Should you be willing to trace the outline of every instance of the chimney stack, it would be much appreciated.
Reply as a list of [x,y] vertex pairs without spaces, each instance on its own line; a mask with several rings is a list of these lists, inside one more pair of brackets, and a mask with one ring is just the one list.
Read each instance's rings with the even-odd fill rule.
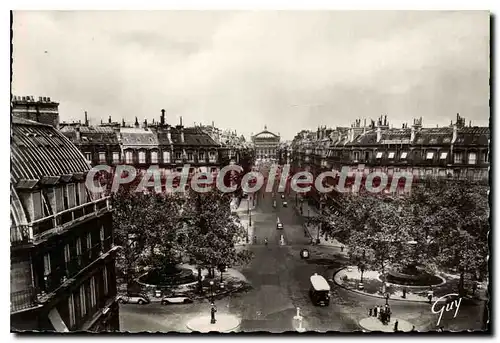
[[85,111],[85,126],[88,126],[89,124],[88,118],[87,111]]
[[160,119],[160,125],[165,125],[165,109],[162,109],[161,112],[162,113]]
[[112,121],[111,116],[109,116],[108,121],[108,122],[110,125]]
[[139,118],[135,117],[135,123],[134,125],[137,129],[139,126],[139,124],[138,119]]
[[458,131],[457,124],[454,124],[453,127],[453,134],[451,144],[454,144],[457,138]]
[[180,125],[182,128],[183,123],[182,125],[182,116],[180,116]]
[[381,127],[379,127],[381,126],[377,127],[377,143],[381,141],[382,136],[381,131]]
[[125,121],[122,117],[122,127],[125,127]]
[[147,129],[148,125],[147,124],[147,119],[145,119],[143,124],[143,128],[146,129]]
[[[413,142],[415,138],[415,125],[412,125],[411,130],[410,142]],[[415,123],[415,118],[414,121]]]

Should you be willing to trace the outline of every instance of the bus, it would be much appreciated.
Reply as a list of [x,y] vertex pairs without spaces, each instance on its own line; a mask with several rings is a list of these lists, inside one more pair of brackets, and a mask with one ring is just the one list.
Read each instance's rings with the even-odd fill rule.
[[310,281],[311,285],[309,293],[311,299],[313,304],[323,306],[328,306],[330,301],[330,286],[324,277],[316,273],[310,277]]

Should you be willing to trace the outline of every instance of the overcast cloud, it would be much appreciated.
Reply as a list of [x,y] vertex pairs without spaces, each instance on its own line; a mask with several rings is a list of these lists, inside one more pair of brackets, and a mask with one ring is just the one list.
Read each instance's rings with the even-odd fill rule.
[[458,112],[477,125],[489,125],[489,14],[485,12],[160,12],[83,12],[14,12],[13,93],[17,95],[49,96],[60,103],[61,120],[83,120],[83,111],[87,111],[95,124],[111,115],[114,120],[158,120],[162,108],[167,109],[167,122],[177,124],[181,115],[185,125],[215,122],[216,126],[234,129],[246,135],[261,131],[264,126],[290,140],[302,128],[314,129],[319,125],[335,126],[348,125],[357,118],[374,118],[386,113],[395,127],[420,116],[424,117],[424,126],[448,125]]

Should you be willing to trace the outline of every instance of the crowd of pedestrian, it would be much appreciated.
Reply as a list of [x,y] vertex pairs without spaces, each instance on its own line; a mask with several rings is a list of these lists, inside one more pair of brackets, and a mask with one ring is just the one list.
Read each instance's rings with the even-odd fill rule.
[[[382,324],[386,325],[390,322],[391,314],[392,313],[389,305],[387,303],[384,307],[376,305],[373,309],[371,307],[369,310],[369,315],[378,318],[382,323]],[[397,324],[396,327],[397,329]]]

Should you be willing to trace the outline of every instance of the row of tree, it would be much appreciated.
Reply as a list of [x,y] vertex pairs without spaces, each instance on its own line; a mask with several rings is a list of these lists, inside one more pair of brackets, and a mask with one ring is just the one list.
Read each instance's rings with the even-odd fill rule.
[[336,238],[348,247],[351,261],[364,269],[377,270],[384,274],[389,268],[407,268],[413,266],[422,266],[430,272],[446,269],[457,270],[460,274],[460,289],[463,290],[465,275],[475,280],[482,279],[487,275],[488,257],[488,234],[490,229],[489,212],[489,190],[487,186],[473,183],[432,181],[414,186],[409,196],[394,198],[369,193],[347,194],[340,195],[341,210],[325,208],[322,214],[314,219],[315,223],[321,227],[322,234],[330,238]]
[[[125,278],[128,285],[137,276],[137,272],[147,267],[166,273],[170,272],[175,265],[187,258],[198,267],[201,276],[201,269],[206,268],[212,273],[215,267],[228,266],[249,262],[251,255],[247,250],[237,251],[234,244],[245,236],[246,231],[239,222],[238,218],[230,212],[231,195],[212,190],[206,193],[197,193],[191,190],[184,193],[162,194],[136,192],[124,187],[113,196],[113,223],[116,243],[123,246],[117,260],[118,269]],[[201,279],[198,280],[201,288]]]

